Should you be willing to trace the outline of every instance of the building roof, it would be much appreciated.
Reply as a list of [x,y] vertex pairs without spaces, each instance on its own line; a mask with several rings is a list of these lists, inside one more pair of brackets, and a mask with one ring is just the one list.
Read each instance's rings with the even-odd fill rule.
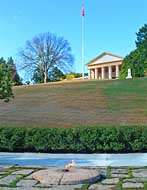
[[117,61],[122,61],[124,58],[120,56],[106,52],[103,53],[93,59],[87,63],[88,67],[89,65],[98,64],[110,62]]

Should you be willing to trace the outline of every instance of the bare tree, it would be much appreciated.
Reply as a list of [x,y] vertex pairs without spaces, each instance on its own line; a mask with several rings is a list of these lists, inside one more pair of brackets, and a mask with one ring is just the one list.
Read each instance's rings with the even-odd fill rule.
[[56,66],[57,67],[58,67],[64,71],[69,71],[73,63],[73,57],[71,53],[71,48],[67,40],[66,40],[62,37],[58,37],[54,34],[47,32],[49,33],[43,33],[35,37],[30,41],[27,41],[25,47],[19,51],[19,55],[21,62],[21,68],[31,74],[38,68],[43,72],[44,79],[44,83],[48,82],[47,81],[48,74],[49,70]]

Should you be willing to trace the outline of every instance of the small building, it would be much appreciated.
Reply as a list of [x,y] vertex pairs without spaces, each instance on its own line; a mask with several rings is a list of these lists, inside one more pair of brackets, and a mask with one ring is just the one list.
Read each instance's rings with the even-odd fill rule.
[[90,80],[91,79],[108,79],[119,78],[119,73],[121,66],[122,62],[124,58],[120,56],[115,55],[110,53],[104,52],[92,60],[87,63],[89,75]]

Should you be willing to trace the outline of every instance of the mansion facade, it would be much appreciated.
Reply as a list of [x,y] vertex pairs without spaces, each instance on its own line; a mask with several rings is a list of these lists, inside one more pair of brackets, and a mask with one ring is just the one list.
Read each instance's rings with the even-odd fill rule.
[[104,52],[89,62],[87,63],[89,76],[90,79],[108,79],[119,78],[119,73],[121,66],[122,62],[124,58],[110,53]]

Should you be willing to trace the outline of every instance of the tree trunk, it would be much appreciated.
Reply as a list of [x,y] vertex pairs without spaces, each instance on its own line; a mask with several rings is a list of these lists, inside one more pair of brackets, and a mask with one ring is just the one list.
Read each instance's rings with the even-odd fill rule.
[[48,72],[44,71],[44,83],[47,83],[47,73]]

